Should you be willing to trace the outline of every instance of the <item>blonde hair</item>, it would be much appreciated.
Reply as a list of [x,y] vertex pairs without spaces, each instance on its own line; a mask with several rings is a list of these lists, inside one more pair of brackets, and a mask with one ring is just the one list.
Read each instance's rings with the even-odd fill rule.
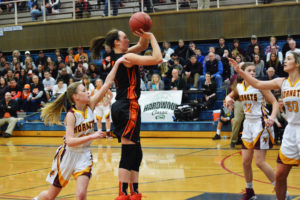
[[160,75],[155,73],[152,75],[151,82],[154,83],[154,77],[157,76],[159,80],[158,79],[158,83],[161,79]]
[[66,111],[66,107],[65,103],[69,102],[70,103],[75,103],[73,99],[73,94],[77,94],[77,90],[78,86],[82,83],[79,82],[75,82],[68,86],[67,91],[60,95],[54,102],[48,103],[46,105],[42,110],[41,114],[41,118],[43,119],[45,124],[49,124],[50,125],[54,124],[61,125],[61,123],[59,119],[61,113],[63,109]]
[[[82,79],[82,83],[85,87],[88,91],[89,90],[90,80],[88,76],[89,75],[83,75]],[[86,84],[84,81],[84,80],[88,80]]]

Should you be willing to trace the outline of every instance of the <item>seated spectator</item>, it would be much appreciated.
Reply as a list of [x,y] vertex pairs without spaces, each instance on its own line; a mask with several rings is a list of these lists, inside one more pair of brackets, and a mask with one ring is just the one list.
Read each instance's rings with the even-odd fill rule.
[[46,94],[47,100],[48,101],[51,97],[53,92],[53,88],[56,83],[55,79],[52,77],[51,76],[49,72],[47,71],[45,72],[44,73],[44,77],[45,77],[42,82],[44,86],[44,90]]
[[273,67],[269,67],[266,72],[266,74],[262,80],[271,80],[275,78],[278,78],[278,75],[275,73],[275,69]]
[[44,66],[40,64],[39,64],[36,70],[33,70],[33,74],[37,75],[41,81],[42,80],[44,79]]
[[257,37],[256,35],[252,35],[251,38],[251,43],[248,47],[246,51],[245,57],[246,55],[246,61],[251,61],[249,62],[253,61],[253,55],[255,54],[254,50],[255,46],[258,46],[258,50],[259,52],[260,58],[263,58],[264,56],[264,49],[262,45],[258,44]]
[[[213,53],[216,55],[215,56],[215,58],[219,61],[221,61],[221,57],[217,54],[215,54],[215,52],[215,48],[213,47],[209,47],[209,53]],[[205,55],[204,62],[207,62],[209,59],[209,54],[206,56]]]
[[[26,57],[24,63],[25,61],[23,68],[25,68],[27,72],[29,69],[36,69],[36,66],[31,57],[29,56],[30,57]],[[29,66],[30,65],[32,66]]]
[[69,61],[69,56],[71,56],[74,60],[75,55],[74,54],[73,48],[71,47],[69,47],[67,51],[68,53],[68,54],[65,59],[65,61],[66,65]]
[[196,55],[193,55],[187,63],[185,67],[184,68],[184,78],[188,86],[190,85],[188,84],[193,84],[193,86],[191,88],[197,89],[198,87],[198,83],[200,75],[202,75],[202,73],[203,69],[201,65],[197,60]]
[[31,92],[30,97],[29,95],[30,107],[31,112],[37,112],[41,105],[43,96],[44,94],[44,86],[39,81],[39,79],[37,75],[33,75],[32,80],[33,83],[30,84]]
[[235,39],[234,38],[233,44],[233,48],[231,52],[232,58],[236,59],[234,58],[238,55],[242,55],[243,57],[245,56],[245,52],[243,48],[240,47],[240,45],[239,40]]
[[48,12],[48,13],[57,14],[59,13],[60,4],[60,0],[46,0],[46,2],[45,6]]
[[[37,21],[39,17],[43,15],[43,10],[45,8],[40,5],[44,4],[39,0],[29,0],[28,3],[28,7],[30,8],[32,19],[32,21]],[[45,12],[47,15],[48,10],[46,8]]]
[[6,62],[3,69],[2,68],[1,75],[4,76],[5,76],[10,69],[11,71],[11,67],[9,62]]
[[297,46],[295,45],[297,45],[295,40],[290,40],[289,43],[290,50],[286,52],[286,56],[285,54],[286,57],[288,53],[293,52],[300,53],[300,49],[295,47]]
[[14,57],[13,58],[11,65],[13,71],[15,71],[16,65],[18,65],[18,64],[23,66],[23,62],[22,64],[19,59],[20,58]]
[[61,50],[60,49],[56,49],[55,52],[55,60],[54,58],[55,62],[58,58],[58,57],[62,57],[61,58],[64,63],[64,58],[62,54],[61,55]]
[[276,54],[275,53],[271,53],[270,58],[270,60],[266,63],[266,67],[264,68],[268,69],[269,67],[273,67],[275,70],[275,74],[276,74],[280,77],[286,77],[289,75],[285,72],[284,71],[283,66],[280,62]]
[[286,114],[284,105],[282,97],[278,99],[279,107],[279,112],[277,114],[274,125],[275,140],[275,144],[281,144],[281,143],[283,136],[284,130],[287,125]]
[[264,61],[260,58],[259,54],[255,54],[254,57],[254,62],[256,75],[255,76],[256,78],[262,80],[264,77],[265,76],[264,71],[265,67],[264,69]]
[[31,53],[30,55],[30,51],[25,51],[25,59],[24,60],[28,57],[30,57]]
[[147,87],[149,91],[165,90],[164,89],[164,84],[159,75],[160,74],[153,74],[152,76],[152,80],[148,82],[148,87]]
[[30,112],[31,111],[30,108],[30,102],[29,98],[31,93],[30,90],[30,84],[25,84],[22,92],[20,104],[20,111]]
[[102,80],[105,81],[106,77],[110,71],[112,66],[111,59],[111,58],[113,54],[110,47],[106,45],[105,46],[105,51],[103,55],[102,65],[101,74],[101,76],[100,74]]
[[90,92],[89,93],[89,94],[93,93],[91,92],[94,91],[95,87],[94,86],[90,81],[89,77],[85,74],[86,75],[83,75],[82,79],[82,83],[86,89],[86,91]]
[[48,69],[48,70],[51,75],[51,78],[52,76],[55,80],[56,79],[58,75],[58,71],[53,62],[49,64]]
[[84,69],[87,71],[88,69],[88,63],[86,57],[87,56],[81,55],[79,59],[79,61],[82,61]]
[[5,94],[5,98],[0,100],[0,127],[6,124],[8,124],[8,126],[3,136],[6,138],[11,137],[13,131],[18,120],[17,117],[17,111],[18,107],[17,103],[13,100],[12,101],[10,92],[6,92]]
[[81,46],[78,47],[78,52],[75,56],[74,59],[77,64],[78,62],[80,59],[80,58],[82,55],[86,57],[86,62],[88,62],[89,58],[88,60],[88,55],[83,51],[83,47]]
[[180,63],[179,57],[178,59],[177,57],[174,61],[174,65],[172,65],[171,70],[172,68],[171,72],[172,74],[173,69],[178,69],[180,75],[181,75],[183,71],[183,67]]
[[90,5],[88,1],[86,0],[77,0],[75,5],[76,19],[82,18],[85,17],[89,17],[90,15],[91,6]]
[[178,41],[178,46],[175,50],[175,54],[177,55],[180,60],[180,64],[183,65],[184,65],[186,61],[186,57],[187,49],[184,45],[184,41],[181,39],[179,40]]
[[66,66],[64,62],[63,62],[59,63],[59,64],[57,69],[59,73],[62,69],[66,69],[68,74],[71,75],[73,74],[72,69],[68,66]]
[[[63,60],[61,56],[57,56],[59,57],[56,57],[55,66],[59,66],[59,64],[63,62]],[[50,64],[52,62],[52,58],[50,62],[47,62]]]
[[216,135],[211,139],[216,140],[221,139],[221,137],[220,135],[222,126],[231,123],[231,127],[233,124],[234,113],[233,108],[233,104],[231,104],[227,107],[225,103],[226,103],[224,99],[223,103],[223,107],[222,107],[220,115],[217,126],[217,130]]
[[25,69],[21,69],[19,78],[18,82],[21,87],[22,87],[26,84],[29,83],[28,77],[26,73]]
[[[223,67],[222,62],[217,60],[215,54],[212,52],[211,52],[207,55],[209,56],[209,60],[205,62],[204,66],[203,67],[203,74],[205,74],[208,72],[210,73],[215,80],[217,85],[217,88],[221,88],[222,86],[222,79]],[[204,83],[206,79],[204,75],[201,75],[199,81],[199,89],[203,88],[202,87],[203,82]]]
[[5,94],[8,90],[8,86],[6,80],[5,81],[4,77],[0,77],[0,99],[3,99],[5,95]]
[[74,58],[70,55],[66,56],[68,57],[68,62],[65,63],[67,67],[71,69],[73,74],[74,72],[75,74],[75,71],[77,67],[76,62],[75,64]]
[[195,54],[197,58],[197,60],[201,65],[201,67],[203,67],[203,63],[204,63],[205,56],[202,55],[202,53],[201,49],[197,48],[195,50]]
[[225,42],[225,39],[222,37],[220,37],[219,40],[219,45],[216,47],[215,51],[216,51],[215,53],[221,57],[224,55],[224,50],[228,50],[229,52],[229,48],[226,46]]
[[212,80],[211,79],[212,75],[208,72],[206,72],[205,75],[205,81],[202,87],[203,89],[203,108],[207,110],[208,109],[212,109],[213,105],[215,104],[216,98],[216,83]]
[[265,59],[264,58],[264,56],[260,56],[261,55],[259,47],[259,45],[255,45],[254,48],[254,53],[250,56],[252,57],[248,57],[249,61],[248,59],[249,62],[254,62],[254,59],[255,55],[259,55],[260,57],[261,60]]
[[277,41],[276,37],[272,36],[270,38],[270,45],[267,46],[265,52],[266,57],[268,53],[275,52],[270,49],[273,47],[274,47],[277,53],[278,52],[280,51],[280,47],[277,45]]
[[21,61],[21,57],[20,59],[21,54],[19,50],[15,50],[12,52],[12,56],[13,58],[16,57],[17,61]]
[[[58,73],[57,80],[62,79],[65,84],[68,84],[69,82],[69,80],[72,76],[68,74],[66,68],[63,68],[59,74]],[[78,77],[77,81],[80,81],[82,77],[82,75],[80,78]]]
[[87,72],[83,66],[83,64],[81,60],[80,62],[79,60],[78,65],[75,71],[74,76],[73,76],[75,81],[80,81],[84,75],[86,75]]
[[61,94],[67,91],[67,84],[64,83],[63,79],[59,79],[57,82],[57,84],[53,86],[53,95],[50,101],[53,101],[55,99]]
[[281,52],[275,47],[277,46],[273,46],[269,49],[271,49],[269,53],[267,54],[266,58],[266,62],[269,62],[270,58],[270,57],[272,53],[276,55],[276,56],[282,65],[283,63],[283,56]]
[[[0,58],[0,71],[2,71],[7,61],[5,57],[3,56],[1,57]],[[9,64],[9,63],[8,62],[8,64]]]
[[10,81],[14,79],[14,75],[11,69],[9,69],[4,77],[5,77],[7,83],[8,82],[12,82]]
[[16,80],[14,79],[13,78],[10,82],[10,86],[8,88],[7,92],[11,93],[10,94],[11,99],[16,101],[18,103],[19,100],[21,96],[21,89]]
[[93,83],[97,78],[101,77],[99,76],[100,74],[100,68],[93,63],[90,63],[89,66],[87,73],[87,74]]
[[17,71],[19,74],[22,68],[21,64],[20,63],[19,61],[18,64],[17,62],[13,69],[14,72],[16,73]]
[[173,69],[172,71],[171,86],[171,90],[185,90],[187,89],[185,81],[179,76],[179,70],[177,69]]
[[[289,45],[289,41],[293,40],[293,36],[292,35],[288,35],[287,38],[287,40],[285,44],[284,44],[282,49],[282,53],[285,59],[286,52],[290,50],[291,50]],[[300,48],[300,45],[298,44],[296,44],[296,48]]]
[[72,77],[70,77],[68,84],[68,85],[72,85],[70,84],[74,83],[74,78]]
[[164,63],[165,62],[167,62],[171,59],[171,55],[175,52],[174,51],[170,46],[170,43],[166,41],[164,41],[163,44],[163,48],[165,55],[163,58]]
[[39,64],[40,64],[44,66],[48,65],[47,64],[47,55],[46,57],[44,53],[42,49],[39,53],[39,57],[37,59],[35,63],[37,67]]
[[[189,44],[189,48],[187,49],[186,54],[185,61],[187,62],[190,58],[191,56],[197,54],[195,53],[196,47],[196,46],[194,42],[190,42]],[[184,64],[186,64],[185,62]]]

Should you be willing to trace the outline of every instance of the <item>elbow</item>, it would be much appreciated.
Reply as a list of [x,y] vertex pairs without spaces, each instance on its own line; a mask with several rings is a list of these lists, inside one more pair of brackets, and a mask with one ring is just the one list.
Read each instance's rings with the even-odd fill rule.
[[68,147],[74,147],[75,146],[73,142],[72,144],[72,141],[70,139],[66,139],[66,143]]
[[156,64],[159,64],[163,62],[162,56],[158,56],[160,57],[156,58],[155,62],[156,60]]

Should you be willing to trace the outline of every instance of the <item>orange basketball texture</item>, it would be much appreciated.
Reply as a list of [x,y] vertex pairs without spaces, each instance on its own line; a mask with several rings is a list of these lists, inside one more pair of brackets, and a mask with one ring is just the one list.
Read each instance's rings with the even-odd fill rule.
[[146,32],[150,31],[152,26],[152,21],[149,15],[143,12],[138,12],[134,14],[133,14],[130,19],[129,22],[129,26],[132,32],[139,31],[141,29],[142,29]]

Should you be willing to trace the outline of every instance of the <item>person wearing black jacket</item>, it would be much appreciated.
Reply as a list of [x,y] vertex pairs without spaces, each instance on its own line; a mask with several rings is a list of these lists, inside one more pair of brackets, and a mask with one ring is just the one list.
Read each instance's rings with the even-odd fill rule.
[[10,92],[6,92],[5,94],[5,98],[0,101],[0,127],[1,127],[6,124],[8,124],[8,126],[3,136],[7,138],[11,136],[16,124],[18,120],[17,115],[17,109],[18,107],[17,102],[11,99],[11,95]]
[[202,76],[203,69],[200,62],[197,61],[197,59],[196,55],[194,55],[190,57],[190,60],[189,60],[184,68],[185,74],[184,78],[187,83],[193,83],[193,86],[191,87],[198,88],[199,80],[201,74]]
[[175,68],[172,71],[171,87],[172,90],[186,90],[186,84],[184,80],[179,76],[179,70]]
[[179,41],[178,39],[178,46],[175,50],[175,54],[177,55],[180,60],[180,64],[183,65],[187,62],[186,61],[187,48],[184,44],[184,42],[181,38]]
[[216,84],[211,78],[211,74],[208,72],[206,72],[205,77],[205,81],[202,87],[203,91],[203,101],[204,109],[211,109],[214,104],[216,100],[216,92],[217,88]]
[[257,37],[256,35],[252,35],[251,38],[251,43],[248,47],[246,51],[246,60],[248,61],[252,61],[252,57],[254,53],[254,47],[257,46],[259,47],[259,54],[261,58],[264,58],[264,48],[260,43],[259,45],[257,41]]

